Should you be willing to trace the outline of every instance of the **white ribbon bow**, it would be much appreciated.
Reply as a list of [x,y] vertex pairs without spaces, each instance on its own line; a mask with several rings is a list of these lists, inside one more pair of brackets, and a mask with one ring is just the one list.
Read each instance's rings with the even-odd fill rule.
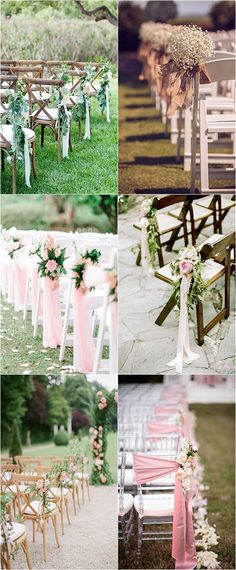
[[182,373],[183,363],[189,364],[194,361],[201,357],[200,355],[191,351],[189,337],[188,309],[187,308],[187,298],[190,287],[191,281],[191,274],[182,274],[182,278],[180,288],[180,309],[179,324],[177,344],[177,351],[176,358],[167,364],[170,368],[176,368],[176,372],[180,374]]

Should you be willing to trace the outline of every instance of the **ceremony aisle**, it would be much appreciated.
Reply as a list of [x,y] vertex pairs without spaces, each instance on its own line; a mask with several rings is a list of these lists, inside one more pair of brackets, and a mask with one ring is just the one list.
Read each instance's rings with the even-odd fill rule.
[[[231,399],[231,403],[225,404],[195,403],[188,406],[184,413],[184,418],[188,418],[189,425],[195,425],[193,438],[196,438],[198,449],[197,456],[201,466],[200,471],[197,466],[195,485],[201,483],[201,491],[200,510],[197,499],[193,497],[193,521],[197,550],[198,568],[215,568],[234,569],[234,537],[233,526],[234,514],[233,510],[234,498],[234,405]],[[187,395],[191,389],[191,382],[183,376],[180,381],[173,381],[167,376],[163,378],[157,376],[146,378],[145,383],[139,382],[138,376],[134,376],[127,381],[127,377],[120,377],[120,405],[119,410],[120,426],[120,454],[126,451],[126,459],[124,492],[137,495],[138,487],[131,484],[130,478],[131,468],[130,457],[134,451],[143,454],[145,445],[145,455],[170,458],[174,457],[172,451],[167,451],[171,444],[170,440],[177,436],[165,435],[164,428],[154,436],[149,435],[152,424],[147,422],[161,421],[162,415],[170,432],[175,430],[174,419],[168,421],[167,416],[171,414],[171,400],[169,396],[171,389],[175,394],[174,399],[177,403],[176,390],[183,385]],[[138,549],[137,502],[134,511],[134,531],[129,538],[126,549],[120,532],[119,569],[127,568],[166,569],[174,568],[174,562],[171,556],[171,540],[145,541],[145,532],[149,532],[147,525],[143,527],[143,537],[141,559],[137,561]],[[148,495],[151,504],[151,493],[171,494],[171,481],[165,483],[162,476],[158,488],[158,479],[148,484],[145,496],[145,484],[142,484],[143,502]],[[135,444],[132,438],[132,420],[134,416],[139,435]],[[157,518],[152,527],[153,534],[165,531],[160,519],[157,527]],[[205,538],[198,529],[204,519]],[[205,550],[205,562],[198,552]],[[194,376],[194,384],[198,382],[198,377]],[[178,416],[178,409],[175,403],[175,412]],[[208,401],[212,389],[209,388]],[[201,387],[200,383],[198,390],[200,395]],[[168,390],[168,398],[164,397]],[[164,484],[168,487],[164,492]],[[153,411],[156,402],[156,412]],[[177,429],[181,429],[182,422]],[[197,390],[195,394],[197,403]],[[151,489],[150,484],[155,488]]]

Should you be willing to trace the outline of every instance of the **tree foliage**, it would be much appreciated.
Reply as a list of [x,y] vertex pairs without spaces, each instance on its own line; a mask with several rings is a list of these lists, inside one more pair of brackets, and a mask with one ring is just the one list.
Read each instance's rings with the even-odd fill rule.
[[33,387],[32,376],[12,376],[4,375],[1,380],[1,401],[2,405],[1,418],[2,447],[8,446],[10,441],[13,421],[16,420],[20,427],[27,408],[27,402],[30,398],[34,388]]
[[209,14],[214,24],[216,30],[230,30],[235,28],[235,2],[233,1],[222,0],[222,1],[215,2],[211,9]]
[[148,1],[145,8],[144,12],[147,20],[151,20],[157,22],[166,22],[171,19],[176,19],[178,12],[176,2],[172,1]]
[[84,428],[89,428],[91,425],[91,421],[89,417],[85,414],[77,410],[74,410],[72,414],[72,428],[73,432],[77,435],[79,430],[81,430]]
[[69,406],[67,401],[64,395],[64,389],[63,385],[57,386],[50,387],[48,391],[49,397],[48,401],[49,423],[52,425],[66,425],[68,420],[69,412]]
[[22,455],[22,449],[20,433],[17,421],[13,420],[11,432],[11,441],[9,451],[9,456],[14,460],[17,455]]
[[71,409],[79,411],[91,417],[93,400],[92,393],[92,387],[84,374],[77,374],[75,375],[66,377],[64,388],[64,395]]

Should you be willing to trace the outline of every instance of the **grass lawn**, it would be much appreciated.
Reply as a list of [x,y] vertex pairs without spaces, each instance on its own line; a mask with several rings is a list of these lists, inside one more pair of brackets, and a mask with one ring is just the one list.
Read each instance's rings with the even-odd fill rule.
[[[170,137],[164,138],[164,127],[159,114],[155,107],[155,101],[150,96],[147,84],[141,82],[129,81],[128,84],[119,84],[119,192],[123,194],[153,192],[168,191],[177,193],[190,190],[190,172],[183,171],[183,160],[180,164],[176,164],[176,145],[170,144]],[[211,188],[234,188],[234,181],[228,181],[210,180]],[[195,187],[201,187],[198,180]]]
[[[22,167],[17,164],[17,193],[34,194],[117,194],[117,80],[113,79],[111,85],[110,112],[111,121],[109,125],[105,119],[102,124],[99,105],[96,99],[92,99],[91,116],[91,141],[83,140],[78,143],[78,124],[72,123],[72,138],[73,152],[69,152],[69,159],[62,159],[58,163],[57,156],[57,144],[50,129],[45,129],[45,143],[42,149],[40,145],[40,129],[36,128],[36,164],[38,176],[35,180],[31,172],[31,189],[24,184],[24,173]],[[12,194],[12,172],[5,160],[5,170],[2,174],[2,193]],[[82,127],[84,132],[84,124]]]
[[[59,348],[55,349],[44,349],[42,343],[42,326],[38,326],[38,333],[37,337],[33,338],[33,328],[31,322],[31,312],[28,312],[26,321],[23,321],[23,312],[15,312],[11,305],[2,299],[1,316],[1,327],[0,331],[2,355],[1,364],[1,370],[2,374],[34,374],[44,374],[65,372],[66,368],[73,365],[73,349],[70,347],[66,347],[63,362],[59,362]],[[103,358],[108,358],[108,347],[104,346]]]
[[[58,457],[59,459],[64,457],[70,453],[70,446],[56,446],[53,442],[49,442],[44,444],[43,443],[36,445],[32,446],[32,448],[28,447],[23,447],[23,454],[33,458],[47,456],[53,456]],[[107,457],[110,467],[112,475],[115,482],[117,477],[117,434],[113,432],[108,433],[108,438]],[[92,460],[91,445],[88,436],[84,436],[81,441],[81,452],[88,454],[89,460],[89,471],[91,474],[92,468]],[[7,452],[3,450],[4,455]]]
[[[234,550],[234,433],[234,406],[225,404],[219,405],[191,405],[191,409],[195,411],[197,417],[196,438],[199,444],[200,457],[205,469],[204,483],[210,486],[207,492],[209,522],[216,525],[217,533],[220,537],[218,546],[212,549],[218,553],[221,569],[235,569]],[[144,542],[142,550],[142,560],[139,568],[156,569],[169,569],[174,568],[174,563],[171,557],[171,542]],[[126,559],[121,543],[119,554],[119,568],[137,568],[135,555],[137,537],[135,535],[130,554]]]

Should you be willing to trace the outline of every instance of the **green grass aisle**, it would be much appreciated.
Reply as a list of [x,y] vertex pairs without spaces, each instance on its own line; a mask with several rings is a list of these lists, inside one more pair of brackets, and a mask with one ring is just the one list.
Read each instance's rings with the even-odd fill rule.
[[[183,170],[183,159],[180,164],[176,164],[176,145],[170,144],[170,136],[164,139],[164,129],[159,112],[155,108],[155,100],[150,97],[149,88],[145,82],[133,81],[119,86],[119,192],[124,194],[137,193],[169,191],[174,193],[189,192],[190,184],[190,173]],[[224,187],[228,188],[230,184],[229,180],[223,181],[211,180],[211,187]],[[199,188],[199,181],[197,181],[196,187]],[[232,189],[235,182],[232,181]]]
[[[17,163],[17,193],[34,194],[117,194],[117,80],[113,78],[111,88],[110,115],[111,121],[108,125],[105,116],[102,123],[99,105],[96,99],[91,100],[91,140],[83,140],[78,143],[78,124],[72,123],[72,141],[73,151],[69,153],[69,159],[62,159],[58,163],[57,154],[57,144],[50,129],[45,128],[45,139],[44,148],[40,147],[40,129],[36,128],[36,157],[37,179],[31,174],[31,189],[24,184],[24,173],[21,166]],[[2,174],[2,193],[12,194],[12,173],[11,168],[5,160],[5,170]],[[84,135],[84,123],[81,129]]]

